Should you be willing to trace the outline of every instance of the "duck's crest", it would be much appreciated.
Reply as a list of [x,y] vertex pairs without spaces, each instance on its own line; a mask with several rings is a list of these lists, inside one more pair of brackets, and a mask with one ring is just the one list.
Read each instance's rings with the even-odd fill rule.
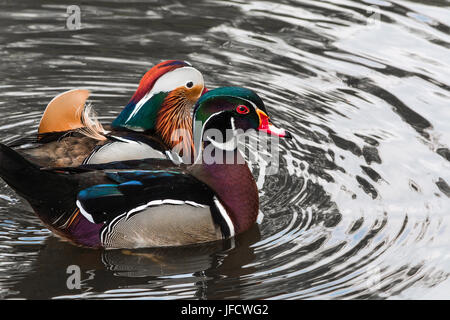
[[137,104],[152,88],[157,80],[164,74],[168,72],[182,67],[191,66],[188,62],[175,60],[169,60],[160,63],[156,65],[148,71],[146,73],[142,78],[139,84],[138,88],[130,100],[128,104],[132,103]]
[[264,106],[264,103],[260,97],[252,90],[246,88],[238,87],[221,87],[211,90],[210,90],[201,96],[194,107],[194,114],[196,113],[202,103],[208,100],[218,97],[220,98],[225,96],[230,97],[237,97],[243,99],[248,100],[254,103],[259,107]]
[[[116,119],[113,121],[112,126],[115,128],[125,128],[140,131],[150,130],[155,128],[154,127],[159,109],[167,94],[159,93],[154,93],[151,99],[146,96],[150,93],[156,82],[162,75],[179,68],[192,66],[188,62],[176,60],[169,60],[160,63],[151,68],[142,78],[136,91],[126,106]],[[144,112],[142,112],[137,117],[137,113],[143,108]],[[144,107],[144,103],[149,105],[145,106]]]

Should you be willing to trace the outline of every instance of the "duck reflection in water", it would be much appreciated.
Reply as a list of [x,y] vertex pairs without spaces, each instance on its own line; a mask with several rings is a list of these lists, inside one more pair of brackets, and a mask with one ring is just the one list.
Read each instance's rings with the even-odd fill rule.
[[[252,263],[255,259],[255,255],[253,245],[261,239],[259,225],[255,224],[251,229],[231,239],[186,247],[138,249],[95,250],[74,246],[68,242],[52,236],[46,240],[30,272],[23,278],[12,285],[10,297],[19,296],[25,296],[31,299],[48,299],[56,297],[79,298],[96,297],[96,292],[104,292],[121,288],[120,297],[127,298],[127,288],[130,294],[138,290],[146,294],[164,291],[167,285],[182,285],[190,291],[195,290],[195,297],[202,299],[211,299],[220,298],[220,291],[215,290],[218,279],[229,278],[238,279],[242,276],[255,272],[253,267],[242,267]],[[80,274],[80,288],[69,288],[74,272],[70,270],[69,266],[75,266],[75,270],[79,268]],[[170,290],[162,295],[172,295]],[[111,298],[116,297],[115,293],[111,293]],[[238,285],[240,290],[245,288]],[[53,272],[49,272],[50,266]]]

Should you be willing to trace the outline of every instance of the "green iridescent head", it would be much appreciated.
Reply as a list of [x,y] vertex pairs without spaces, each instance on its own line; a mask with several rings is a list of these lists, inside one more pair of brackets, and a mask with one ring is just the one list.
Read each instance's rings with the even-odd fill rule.
[[282,137],[290,137],[290,134],[283,129],[279,129],[270,123],[264,103],[260,97],[252,90],[240,87],[222,87],[216,89],[210,90],[200,97],[194,108],[194,135],[195,139],[203,138],[204,133],[209,129],[215,129],[225,134],[226,130],[230,129],[234,131],[239,130],[245,131],[252,129],[265,132],[271,135]]

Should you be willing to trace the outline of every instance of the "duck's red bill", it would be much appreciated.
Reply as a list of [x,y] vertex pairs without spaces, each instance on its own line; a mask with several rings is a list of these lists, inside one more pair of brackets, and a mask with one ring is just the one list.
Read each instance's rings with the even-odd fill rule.
[[257,113],[260,119],[260,124],[258,128],[259,131],[265,132],[271,135],[272,135],[285,138],[292,138],[292,136],[289,132],[282,128],[279,128],[270,123],[269,118],[266,113],[259,109],[257,109]]

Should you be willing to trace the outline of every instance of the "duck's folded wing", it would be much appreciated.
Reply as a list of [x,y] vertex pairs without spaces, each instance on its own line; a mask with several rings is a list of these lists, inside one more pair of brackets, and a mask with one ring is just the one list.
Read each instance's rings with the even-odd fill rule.
[[114,183],[97,185],[90,187],[79,192],[77,199],[77,205],[85,216],[91,221],[97,223],[103,222],[108,223],[118,216],[127,213],[139,211],[151,206],[156,206],[164,204],[174,204],[209,205],[214,195],[213,191],[207,186],[193,177],[182,172],[157,170],[135,170],[131,171],[105,172],[106,176]]
[[107,247],[129,246],[129,242],[141,242],[143,246],[160,245],[176,245],[215,240],[233,235],[234,229],[213,191],[206,185],[184,172],[155,170],[142,170],[140,171],[118,171],[105,173],[113,183],[92,186],[79,192],[77,199],[77,205],[83,215],[91,222],[106,224],[101,236],[103,244]]

